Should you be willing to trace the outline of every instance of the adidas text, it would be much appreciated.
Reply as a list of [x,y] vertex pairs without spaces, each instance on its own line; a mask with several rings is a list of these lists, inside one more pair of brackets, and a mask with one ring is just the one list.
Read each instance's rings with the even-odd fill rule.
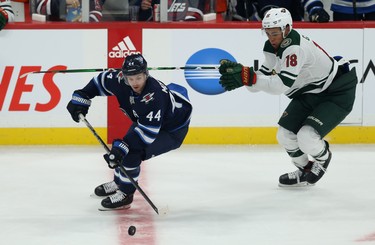
[[135,54],[139,54],[141,52],[135,51],[124,50],[120,50],[116,51],[113,51],[109,52],[109,57],[112,58],[124,58],[129,55]]

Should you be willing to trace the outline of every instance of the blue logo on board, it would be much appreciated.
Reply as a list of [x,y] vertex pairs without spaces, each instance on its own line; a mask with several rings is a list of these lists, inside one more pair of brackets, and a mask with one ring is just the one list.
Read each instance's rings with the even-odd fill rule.
[[[219,83],[220,74],[218,69],[193,69],[189,70],[184,71],[185,78],[188,84],[196,91],[203,94],[210,95],[216,95],[225,92],[223,88]],[[193,54],[188,60],[186,64],[187,67],[218,67],[220,64],[220,60],[227,59],[232,61],[236,61],[232,55],[225,51],[221,49],[213,48],[206,48],[208,49],[203,49]]]

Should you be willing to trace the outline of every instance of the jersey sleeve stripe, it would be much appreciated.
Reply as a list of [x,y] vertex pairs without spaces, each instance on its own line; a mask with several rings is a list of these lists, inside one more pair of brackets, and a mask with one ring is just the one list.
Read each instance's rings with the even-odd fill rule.
[[296,74],[291,73],[286,71],[280,71],[280,74],[283,76],[287,77],[291,79],[295,79],[294,80],[296,79],[298,75]]
[[144,131],[137,126],[137,127],[134,128],[134,130],[140,138],[145,144],[150,144],[157,138],[155,137],[150,137],[146,135]]
[[113,93],[106,88],[105,85],[104,80],[105,82],[105,75],[109,72],[105,72],[101,73],[97,76],[94,78],[94,82],[101,96],[113,95]]
[[100,21],[102,17],[102,13],[99,11],[97,11],[93,10],[92,12],[91,10],[89,16],[90,20],[91,20],[95,22],[99,22]]
[[261,72],[265,75],[272,75],[272,70],[271,70],[263,65],[262,65],[260,69],[258,70]]
[[[119,178],[121,182],[127,183],[131,183],[131,181],[127,178],[118,173],[117,172],[116,170],[115,172],[115,176]],[[138,181],[139,177],[138,175],[137,177],[133,177],[134,180],[137,181]]]
[[153,134],[158,134],[160,130],[160,127],[158,127],[146,126],[138,122],[138,126],[143,130],[145,130],[150,133]]
[[287,87],[292,87],[293,83],[295,82],[295,78],[291,78],[281,74],[282,73],[278,74],[278,75],[282,81],[284,85],[289,86]]

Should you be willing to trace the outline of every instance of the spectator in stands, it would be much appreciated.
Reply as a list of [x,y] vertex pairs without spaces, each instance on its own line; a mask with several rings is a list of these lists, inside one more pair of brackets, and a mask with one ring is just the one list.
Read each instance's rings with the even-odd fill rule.
[[14,20],[14,13],[11,5],[10,0],[0,0],[0,30],[1,30],[5,27],[8,22],[13,22]]
[[251,21],[259,21],[263,19],[264,15],[269,9],[274,8],[278,8],[283,7],[289,10],[292,16],[293,21],[303,21],[305,18],[305,13],[310,22],[328,22],[330,18],[329,14],[324,10],[324,6],[321,0],[288,0],[284,1],[268,0],[229,0],[228,9],[226,19],[228,20]]
[[158,0],[140,0],[135,4],[140,6],[139,14],[139,18],[137,18],[141,21],[152,21],[153,19],[153,9],[155,4],[159,4],[161,2]]
[[[168,16],[168,20],[175,21],[188,21],[203,20],[203,15],[210,11],[209,6],[209,0],[177,0],[173,2],[174,6],[169,6]],[[139,20],[142,21],[153,21],[153,9],[155,4],[160,4],[160,0],[138,0],[136,4],[140,5]]]
[[[54,21],[59,21],[66,20],[69,13],[65,12],[61,13],[61,9],[78,8],[81,6],[81,0],[37,0],[36,13],[46,15],[48,19]],[[99,22],[102,17],[102,6],[105,0],[89,0],[90,4],[89,21],[92,22]],[[69,21],[77,22],[81,20],[79,13],[76,19],[70,19]],[[66,5],[66,7],[60,5],[62,4]]]
[[130,12],[129,5],[138,0],[105,0],[102,7],[102,21],[126,21],[130,20]]
[[375,20],[375,0],[358,0],[354,1],[350,0],[333,0],[331,5],[331,9],[333,12],[333,21],[341,21],[362,20]]

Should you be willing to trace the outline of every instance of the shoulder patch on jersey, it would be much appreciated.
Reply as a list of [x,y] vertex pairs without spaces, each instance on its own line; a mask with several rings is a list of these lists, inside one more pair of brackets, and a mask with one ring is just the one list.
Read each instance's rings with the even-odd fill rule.
[[292,30],[284,40],[283,40],[277,53],[277,56],[281,58],[284,51],[284,50],[293,45],[297,45],[299,46],[301,42],[301,37],[299,33],[297,31],[293,30]]
[[281,48],[284,48],[288,46],[292,43],[292,39],[288,38],[285,38],[280,45]]
[[293,30],[292,30],[287,37],[288,39],[289,37],[292,41],[293,45],[300,45],[301,36],[300,35],[297,31]]
[[122,72],[120,71],[121,72],[117,72],[117,75],[118,83],[120,83],[125,80],[125,79]]
[[143,96],[142,100],[139,102],[145,102],[145,104],[147,104],[151,101],[154,100],[154,97],[153,97],[155,93],[154,92],[152,93],[147,93],[147,94]]

